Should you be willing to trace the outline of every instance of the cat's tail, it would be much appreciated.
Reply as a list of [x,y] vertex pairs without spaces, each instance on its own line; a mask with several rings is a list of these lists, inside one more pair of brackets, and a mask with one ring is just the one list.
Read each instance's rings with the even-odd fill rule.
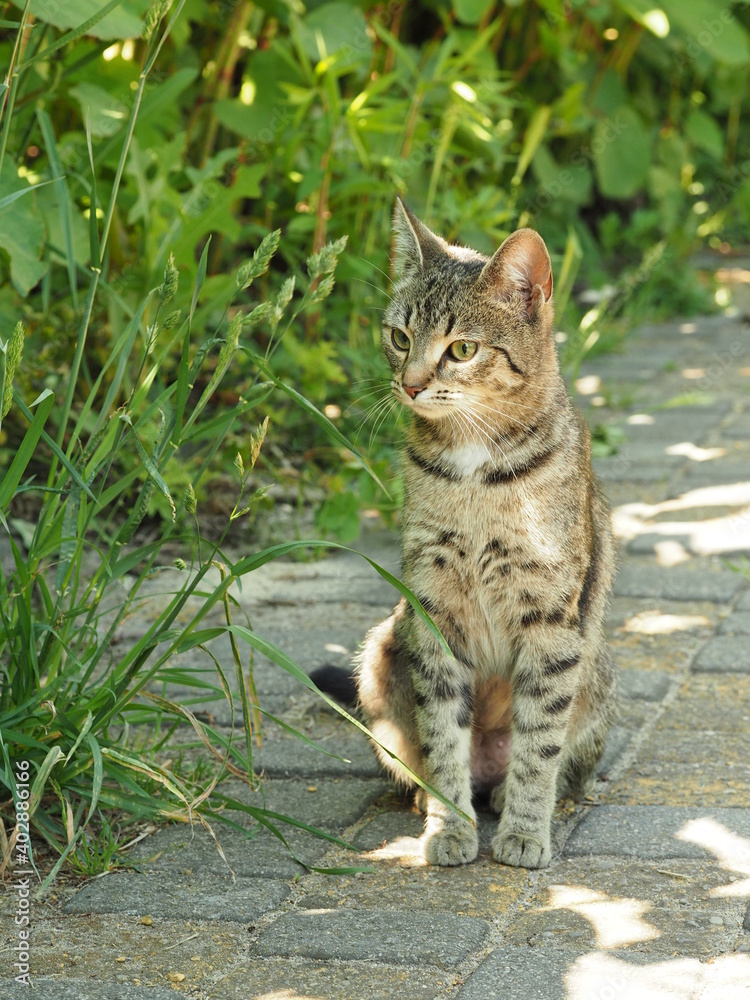
[[358,701],[358,692],[354,675],[347,669],[330,665],[326,665],[310,673],[310,678],[320,690],[329,695],[344,706],[354,708]]

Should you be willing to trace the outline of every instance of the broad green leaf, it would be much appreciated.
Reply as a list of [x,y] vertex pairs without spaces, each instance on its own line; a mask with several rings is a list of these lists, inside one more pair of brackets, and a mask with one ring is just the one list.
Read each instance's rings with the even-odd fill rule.
[[[31,0],[30,13],[38,20],[64,30],[80,28],[87,22],[92,22],[84,33],[100,39],[117,39],[136,38],[141,35],[142,17],[151,0],[121,0],[111,3],[112,10],[103,17],[99,17],[104,5],[96,0],[62,0],[58,3],[47,0]],[[13,0],[14,5],[21,10],[25,5],[23,0]]]
[[482,18],[495,4],[490,0],[458,0],[452,0],[452,6],[457,19],[464,24],[473,26],[478,25]]
[[4,205],[0,205],[0,253],[5,253],[9,259],[11,280],[18,293],[25,297],[38,283],[47,271],[47,262],[41,259],[45,236],[44,225],[36,208],[34,192],[30,197],[21,197],[30,190],[30,186],[19,178],[10,158],[6,156],[0,177],[0,189],[3,193]]
[[685,55],[692,60],[704,55],[721,63],[732,66],[747,65],[750,60],[750,40],[747,32],[728,4],[720,0],[659,0],[659,6],[664,10],[672,25],[679,28],[684,35]]
[[708,153],[720,161],[724,155],[724,136],[719,126],[714,118],[700,109],[695,109],[690,112],[685,122],[685,133],[694,145]]
[[651,141],[639,115],[630,106],[624,106],[612,115],[598,121],[592,142],[597,180],[601,194],[606,197],[618,199],[630,198],[643,188],[647,178],[650,159]]
[[308,57],[316,63],[342,50],[352,59],[363,62],[370,59],[372,51],[372,43],[367,33],[367,24],[361,10],[349,3],[333,2],[324,4],[309,12],[299,25],[299,35],[300,41]]

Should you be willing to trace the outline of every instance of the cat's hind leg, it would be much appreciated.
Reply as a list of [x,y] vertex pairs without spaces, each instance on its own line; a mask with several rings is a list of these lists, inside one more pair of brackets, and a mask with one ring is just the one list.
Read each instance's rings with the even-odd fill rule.
[[[421,758],[414,714],[414,697],[408,661],[397,632],[397,624],[404,613],[401,603],[390,617],[372,628],[367,634],[355,661],[355,675],[359,701],[366,723],[378,742],[373,745],[379,760],[387,772],[399,783],[408,787],[416,787],[411,776],[398,762],[403,761],[410,769],[421,776]],[[395,760],[390,754],[395,754],[399,761]]]

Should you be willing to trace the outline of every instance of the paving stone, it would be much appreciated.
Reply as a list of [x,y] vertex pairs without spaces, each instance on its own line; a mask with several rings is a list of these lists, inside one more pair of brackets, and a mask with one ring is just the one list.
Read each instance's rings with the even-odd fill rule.
[[701,731],[724,732],[736,734],[750,730],[750,676],[725,673],[693,674],[685,680],[678,692],[677,698],[669,705],[659,720],[659,728],[666,729],[686,730],[697,734]]
[[668,958],[650,963],[641,956],[622,957],[599,952],[583,954],[578,950],[526,949],[504,945],[494,951],[479,967],[457,994],[459,1000],[531,1000],[605,1000],[708,1000],[715,997],[736,1000],[750,1000],[750,955],[724,955],[707,964],[696,958]]
[[750,905],[746,912],[743,923],[743,929],[750,932]]
[[12,981],[0,980],[0,993],[5,1000],[28,1000],[32,997],[36,1000],[175,1000],[175,991],[167,987],[149,986],[138,986],[129,983],[93,982],[89,979],[62,979],[56,976],[33,976],[33,989]]
[[650,701],[661,701],[669,689],[671,682],[670,675],[657,671],[648,671],[625,668],[619,671],[621,695],[626,698]]
[[718,629],[719,634],[738,635],[750,635],[750,611],[746,612],[736,612],[722,621]]
[[696,858],[711,857],[713,853],[694,840],[678,837],[680,831],[694,837],[716,838],[723,828],[740,837],[750,838],[750,810],[712,807],[705,808],[687,807],[623,805],[603,805],[589,811],[574,830],[564,849],[566,856],[605,855],[619,857],[636,857],[644,860],[660,858]]
[[750,409],[733,417],[722,426],[721,433],[723,437],[735,438],[743,442],[750,440]]
[[668,863],[620,858],[587,857],[553,861],[553,865],[539,873],[536,886],[514,918],[504,937],[504,943],[527,944],[535,948],[568,948],[572,946],[657,954],[714,955],[723,951],[731,951],[741,923],[745,906],[744,898],[732,893],[736,884],[731,881],[734,876],[711,861],[671,859]]
[[347,910],[343,912],[296,911],[284,914],[260,935],[257,946],[260,955],[299,956],[316,959],[367,960],[393,964],[454,966],[481,946],[489,931],[486,921],[475,918],[422,912],[402,913],[386,910]]
[[710,640],[700,651],[693,662],[692,667],[693,672],[727,672],[750,673],[750,646],[746,636],[726,634],[717,636]]
[[592,465],[595,474],[602,482],[653,483],[666,482],[670,472],[668,464],[660,461],[647,462],[643,461],[635,462],[621,455],[593,458]]
[[188,920],[226,920],[247,923],[253,922],[264,913],[277,907],[289,895],[289,885],[283,881],[264,878],[239,878],[234,882],[229,874],[224,876],[198,874],[189,876],[180,876],[170,873],[153,875],[117,874],[92,881],[76,894],[64,907],[66,913],[106,913],[148,915]]
[[341,760],[320,751],[293,737],[264,741],[263,747],[254,754],[254,767],[258,773],[264,772],[270,777],[307,777],[336,776],[379,777],[383,773],[369,740],[361,732],[348,727],[344,732],[338,725],[338,732],[321,740],[319,733],[309,734],[326,750],[348,760]]
[[[311,781],[289,780],[269,780],[263,784],[265,807],[269,810],[291,816],[308,824],[329,831],[340,831],[355,822],[377,798],[389,788],[388,783],[384,780],[371,779],[367,780],[357,779],[316,778]],[[241,801],[251,801],[252,794],[239,789],[236,794]],[[257,805],[257,799],[251,803]]]
[[212,1000],[259,1000],[303,998],[326,1000],[387,1000],[392,997],[401,1000],[432,1000],[450,987],[454,977],[443,970],[426,964],[422,967],[396,967],[359,962],[345,963],[339,962],[322,965],[318,962],[283,959],[259,959],[255,957],[252,962],[222,978],[220,985],[205,995]]
[[750,588],[741,595],[736,605],[735,606],[735,610],[740,611],[750,611]]
[[714,461],[698,462],[692,462],[685,467],[683,483],[686,488],[694,490],[698,486],[708,486],[750,482],[750,466],[747,460],[735,460],[718,458]]
[[353,840],[354,846],[363,851],[372,851],[381,847],[387,842],[391,842],[401,838],[418,838],[422,835],[424,824],[424,817],[417,811],[389,811],[378,814],[366,823],[358,832]]
[[[419,857],[404,852],[415,851],[416,838],[396,837],[363,856],[362,860],[372,871],[367,873],[333,878],[313,873],[305,879],[303,902],[306,910],[345,912],[386,909],[399,914],[426,913],[476,917],[491,920],[497,926],[508,922],[518,901],[528,892],[529,876],[525,870],[498,864],[491,856],[488,841],[474,862],[454,868],[430,867]],[[495,819],[489,832],[493,834],[497,824]]]
[[713,807],[717,806],[750,807],[750,737],[746,732],[734,733],[693,732],[659,726],[639,748],[636,762],[607,789],[608,803],[631,803],[637,805],[660,805]]
[[607,778],[629,745],[633,737],[633,732],[622,726],[613,725],[607,735],[603,752],[597,767],[597,775],[601,778]]
[[699,556],[719,554],[723,556],[744,554],[750,551],[750,516],[742,521],[731,515],[725,521],[715,520],[707,524],[696,518],[690,523],[686,523],[684,529],[680,526],[674,525],[672,530],[650,531],[640,534],[628,543],[627,550],[634,555],[643,555],[660,552],[665,543],[677,543],[685,553]]
[[731,571],[715,570],[708,571],[704,568],[686,569],[679,567],[667,567],[630,563],[625,563],[617,574],[614,585],[614,593],[621,597],[647,597],[677,600],[728,602],[747,584],[740,575]]
[[[223,861],[211,834],[199,827],[192,831],[181,824],[160,830],[140,843],[128,853],[128,858],[137,864],[138,869],[146,873],[165,872],[183,873],[187,871],[203,874],[212,873],[222,876],[227,875],[227,862],[237,876],[248,878],[255,877],[288,879],[303,874],[307,869],[293,859],[286,847],[267,830],[256,830],[254,835],[249,836],[216,823],[215,834],[228,862]],[[284,827],[283,833],[295,855],[303,859],[309,864],[316,864],[329,847],[328,841]]]

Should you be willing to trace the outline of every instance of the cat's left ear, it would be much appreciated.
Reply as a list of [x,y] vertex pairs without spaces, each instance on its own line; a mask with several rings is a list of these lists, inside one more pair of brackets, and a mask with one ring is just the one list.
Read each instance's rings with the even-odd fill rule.
[[550,257],[543,239],[536,231],[526,228],[513,232],[503,243],[483,269],[480,280],[490,292],[507,301],[518,292],[525,298],[528,315],[535,313],[538,307],[551,298],[553,282]]

